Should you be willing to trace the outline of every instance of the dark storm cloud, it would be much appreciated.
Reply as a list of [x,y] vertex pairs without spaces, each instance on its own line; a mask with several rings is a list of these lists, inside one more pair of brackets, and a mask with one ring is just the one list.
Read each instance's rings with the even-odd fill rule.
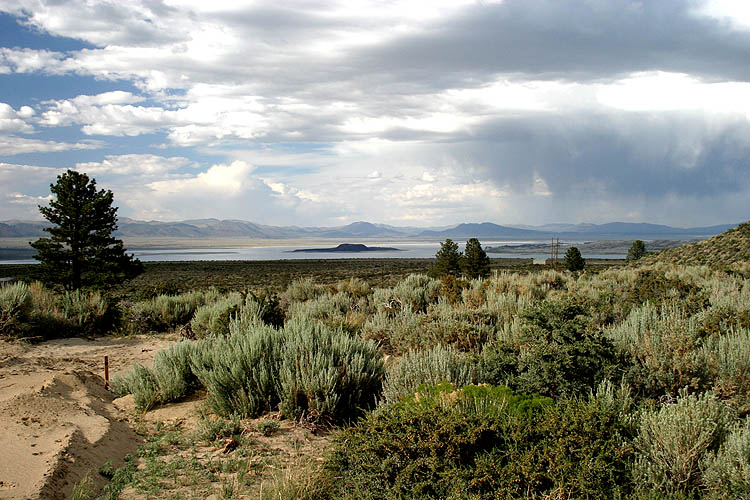
[[553,196],[565,198],[590,189],[592,195],[655,198],[671,195],[684,196],[715,196],[746,191],[750,186],[750,125],[744,120],[727,118],[721,125],[709,125],[708,121],[698,113],[674,112],[655,115],[645,113],[593,113],[529,116],[496,120],[487,124],[470,140],[445,147],[458,164],[473,165],[474,173],[500,186],[507,185],[520,190],[531,188],[537,175],[544,180]]
[[570,0],[507,0],[501,4],[477,5],[420,33],[401,37],[354,55],[370,73],[392,74],[395,80],[422,80],[436,86],[471,85],[472,81],[484,81],[488,74],[514,75],[521,79],[590,80],[606,80],[634,72],[655,70],[687,73],[708,79],[750,80],[750,33],[731,29],[726,23],[692,13],[698,3],[674,0],[585,2]]

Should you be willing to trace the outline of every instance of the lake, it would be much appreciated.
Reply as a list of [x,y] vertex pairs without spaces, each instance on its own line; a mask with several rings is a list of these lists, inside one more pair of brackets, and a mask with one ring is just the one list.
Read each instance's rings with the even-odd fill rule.
[[[263,247],[217,248],[147,249],[132,248],[128,251],[144,262],[191,261],[272,260],[307,260],[370,258],[433,258],[440,247],[440,242],[429,243],[385,242],[372,243],[368,242],[367,246],[392,247],[401,251],[336,252],[328,253],[317,252],[307,253],[293,251],[304,248],[330,248],[334,245],[271,246]],[[549,252],[515,253],[487,254],[492,258],[528,258],[543,259],[549,257]],[[484,241],[482,246],[509,245],[516,245],[532,243],[528,241]],[[583,254],[583,258],[593,258],[616,259],[625,258],[624,254]],[[33,264],[38,262],[32,259],[0,259],[0,264]],[[459,250],[463,250],[462,243]]]

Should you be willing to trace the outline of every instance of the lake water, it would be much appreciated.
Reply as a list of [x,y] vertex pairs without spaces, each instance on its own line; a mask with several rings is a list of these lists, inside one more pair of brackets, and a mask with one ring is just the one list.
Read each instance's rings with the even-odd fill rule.
[[[440,242],[425,243],[383,242],[381,243],[368,243],[367,246],[390,247],[399,249],[399,251],[337,252],[328,253],[318,252],[305,253],[293,251],[302,248],[330,248],[335,245],[285,246],[233,248],[150,249],[133,248],[128,250],[143,262],[192,261],[214,261],[305,260],[372,258],[433,258],[440,247]],[[549,257],[549,253],[505,253],[499,254],[487,254],[492,258],[527,258],[543,259]],[[617,255],[587,254],[583,253],[583,258],[601,258],[610,259],[625,258],[625,255]],[[0,264],[32,264],[38,262],[32,259],[18,259],[14,260],[0,260]],[[511,245],[529,243],[528,241],[498,242],[482,242],[483,246]],[[459,250],[463,250],[463,244],[460,244]]]

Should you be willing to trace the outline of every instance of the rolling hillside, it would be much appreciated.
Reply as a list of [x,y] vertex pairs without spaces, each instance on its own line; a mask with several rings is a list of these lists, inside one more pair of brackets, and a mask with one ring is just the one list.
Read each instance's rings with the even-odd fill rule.
[[657,262],[702,265],[727,265],[742,262],[750,262],[750,222],[746,222],[706,240],[671,249],[667,249],[641,260],[644,264]]

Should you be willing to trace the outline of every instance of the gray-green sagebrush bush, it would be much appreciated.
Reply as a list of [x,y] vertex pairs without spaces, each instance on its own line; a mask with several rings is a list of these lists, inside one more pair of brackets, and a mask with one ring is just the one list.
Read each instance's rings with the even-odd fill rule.
[[257,323],[246,330],[236,330],[227,337],[217,337],[204,340],[191,356],[191,368],[200,382],[208,391],[207,399],[209,404],[216,413],[226,416],[236,414],[245,417],[254,417],[271,410],[278,404],[278,379],[281,363],[281,354],[285,333]]
[[133,394],[136,405],[141,410],[147,410],[157,405],[178,400],[190,394],[200,386],[193,372],[190,360],[195,351],[201,347],[197,344],[187,341],[181,341],[164,350],[157,352],[154,357],[153,367],[149,368],[136,363],[130,371],[113,378],[110,385],[112,392],[120,396]]
[[23,283],[17,283],[0,288],[0,335],[39,340],[71,336],[100,334],[112,330],[117,319],[116,312],[109,302],[98,292],[74,290],[56,294],[37,282],[30,285]]
[[199,386],[206,388],[208,404],[218,415],[254,417],[274,409],[280,404],[285,416],[328,422],[339,422],[356,418],[364,410],[374,406],[380,393],[384,370],[382,358],[376,343],[351,336],[340,330],[332,330],[319,323],[311,321],[292,321],[284,328],[278,330],[263,324],[250,312],[230,322],[229,335],[208,337],[198,342],[182,342],[156,354],[152,370],[137,364],[129,374],[113,379],[113,389],[121,394],[133,393],[138,407],[144,409],[183,397]]
[[128,305],[123,316],[123,329],[130,333],[146,333],[150,331],[162,332],[189,323],[198,308],[204,305],[215,302],[221,296],[215,288],[205,291],[194,291],[179,295],[160,295],[148,300],[138,302]]
[[279,374],[281,407],[285,415],[323,421],[340,422],[358,417],[363,410],[373,407],[380,392],[384,373],[384,365],[376,343],[349,336],[341,330],[331,330],[318,323],[307,321],[295,321],[287,324],[284,330],[285,342],[282,351],[282,361]]
[[421,385],[434,385],[444,382],[448,382],[458,387],[462,387],[476,382],[478,377],[476,365],[469,356],[451,347],[437,345],[430,349],[422,351],[409,351],[389,368],[383,384],[383,400],[387,403],[393,403],[406,396],[413,395]]
[[31,291],[28,285],[24,283],[16,283],[0,287],[0,335],[7,336],[24,336],[25,332],[28,328],[28,324],[33,310],[33,304]]
[[229,325],[231,317],[237,313],[243,303],[243,296],[239,293],[233,292],[211,303],[200,306],[196,309],[190,322],[190,326],[193,333],[197,338],[201,338],[210,334],[221,335],[225,335],[229,333]]
[[633,472],[636,482],[642,489],[671,494],[679,493],[692,495],[700,492],[703,486],[701,463],[709,454],[718,450],[725,438],[732,418],[729,408],[712,393],[693,395],[682,389],[676,403],[665,405],[658,409],[644,411],[641,417],[638,435],[634,442],[636,453]]
[[735,498],[740,499],[750,497],[750,420],[745,419],[744,424],[736,423],[731,429],[724,442],[716,453],[707,453],[701,463],[704,489],[708,492],[708,496],[714,498]]

